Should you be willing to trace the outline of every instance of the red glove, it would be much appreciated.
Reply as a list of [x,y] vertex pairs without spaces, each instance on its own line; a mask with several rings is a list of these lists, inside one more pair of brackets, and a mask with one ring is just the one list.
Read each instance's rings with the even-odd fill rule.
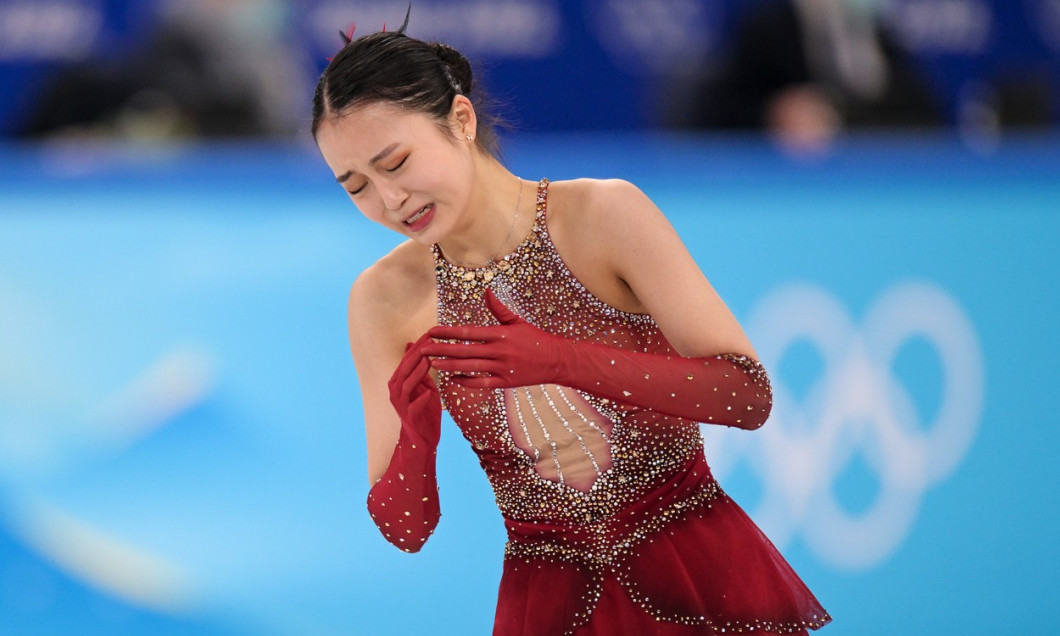
[[725,354],[710,358],[688,358],[622,350],[601,344],[571,341],[531,325],[504,306],[489,289],[485,294],[486,305],[499,322],[500,326],[440,326],[427,331],[430,338],[462,342],[433,342],[423,346],[423,354],[431,357],[434,368],[453,373],[452,380],[468,388],[504,388],[543,384],[558,384],[623,403],[697,421],[754,429],[764,424],[771,408],[771,388],[765,370],[756,360],[743,356]]
[[390,399],[401,420],[401,428],[392,458],[382,478],[370,488],[367,504],[370,514],[386,539],[400,549],[410,553],[419,551],[438,523],[440,516],[436,475],[436,450],[440,438],[441,404],[438,390],[429,374],[430,363],[423,351],[425,344],[431,342],[425,333],[416,343],[410,343],[396,370],[389,381]]

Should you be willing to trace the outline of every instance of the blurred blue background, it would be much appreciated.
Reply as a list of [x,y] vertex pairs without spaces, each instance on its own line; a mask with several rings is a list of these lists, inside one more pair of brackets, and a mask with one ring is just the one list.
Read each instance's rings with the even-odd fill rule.
[[[367,483],[358,388],[345,336],[346,291],[356,275],[398,240],[358,216],[304,134],[313,79],[351,20],[362,33],[400,24],[406,5],[393,2],[152,2],[1,0],[0,10],[0,280],[0,634],[487,634],[490,629],[504,536],[485,478],[453,425],[446,428],[439,457],[444,519],[423,553],[410,557],[386,545],[364,511]],[[1056,131],[1060,5],[1057,1],[897,0],[877,6],[939,109],[938,118],[894,126],[856,122],[842,100],[835,126],[818,136],[692,122],[694,86],[716,86],[750,15],[769,1],[572,2],[416,2],[409,32],[449,40],[482,64],[484,82],[516,129],[504,135],[505,161],[523,178],[622,177],[638,183],[663,209],[748,332],[774,378],[776,406],[769,425],[755,433],[705,429],[708,456],[722,484],[766,530],[837,620],[823,634],[1049,633],[1057,629],[1058,476],[1047,454],[1060,440],[1050,416],[1058,366],[1060,139]]]

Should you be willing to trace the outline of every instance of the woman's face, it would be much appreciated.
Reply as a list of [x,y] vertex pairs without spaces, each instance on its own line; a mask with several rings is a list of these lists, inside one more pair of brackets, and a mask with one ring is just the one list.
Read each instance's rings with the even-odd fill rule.
[[472,160],[473,144],[466,141],[455,116],[453,132],[443,129],[435,118],[417,111],[410,111],[388,103],[370,103],[343,114],[325,119],[318,128],[316,140],[324,159],[360,211],[369,219],[426,245],[438,242],[456,225],[468,206],[473,170]]

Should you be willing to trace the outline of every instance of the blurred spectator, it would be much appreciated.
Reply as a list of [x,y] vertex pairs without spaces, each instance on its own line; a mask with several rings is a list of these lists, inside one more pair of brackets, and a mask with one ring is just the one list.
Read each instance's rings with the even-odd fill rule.
[[728,58],[693,100],[690,122],[693,126],[716,128],[755,128],[769,131],[781,144],[799,149],[811,149],[823,147],[845,127],[930,125],[941,123],[941,115],[925,84],[920,80],[906,55],[892,40],[880,18],[880,0],[771,0],[750,10],[736,30]]
[[22,134],[29,137],[81,135],[144,138],[290,136],[300,130],[305,109],[301,98],[312,85],[311,67],[300,48],[290,46],[283,40],[288,3],[281,0],[169,0],[160,6],[158,27],[142,48],[120,63],[89,62],[60,71],[42,93]]

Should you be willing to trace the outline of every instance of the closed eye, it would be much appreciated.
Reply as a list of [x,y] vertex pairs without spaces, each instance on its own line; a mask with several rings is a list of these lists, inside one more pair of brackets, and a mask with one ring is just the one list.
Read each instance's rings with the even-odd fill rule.
[[396,171],[403,166],[409,157],[409,155],[405,155],[400,162],[391,168],[387,168],[387,172],[391,172],[391,173]]
[[348,190],[349,195],[356,195],[360,193],[364,190],[367,185],[368,184],[365,184],[354,190]]

